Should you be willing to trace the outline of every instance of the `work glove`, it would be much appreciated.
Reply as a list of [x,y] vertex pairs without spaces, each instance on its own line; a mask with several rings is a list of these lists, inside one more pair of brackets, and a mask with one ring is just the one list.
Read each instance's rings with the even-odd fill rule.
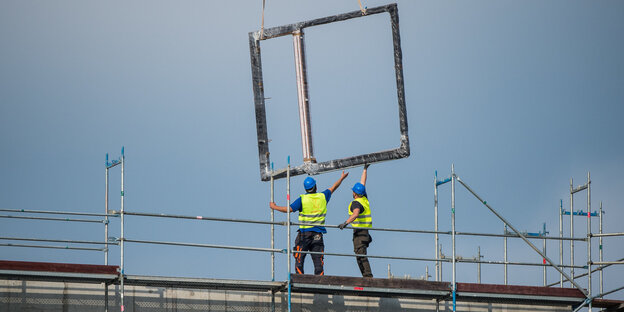
[[344,222],[337,227],[341,230],[342,230],[348,225],[346,224],[348,223]]
[[364,170],[368,170],[366,169],[371,165],[368,163],[367,162],[364,166]]

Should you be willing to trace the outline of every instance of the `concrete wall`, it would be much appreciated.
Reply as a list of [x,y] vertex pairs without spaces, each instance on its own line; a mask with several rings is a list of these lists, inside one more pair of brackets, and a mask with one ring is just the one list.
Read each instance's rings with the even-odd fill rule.
[[[158,287],[125,286],[125,312],[180,312],[203,311],[271,311],[271,293],[240,291],[181,289]],[[0,280],[0,312],[33,312],[38,311],[79,312],[104,311],[104,285],[51,282],[36,282]],[[436,311],[435,301],[425,300],[328,295],[305,294],[292,294],[292,310],[297,312],[318,311]],[[458,303],[457,311],[507,311],[511,312],[532,311],[571,311],[571,307],[550,307],[509,304],[475,303]],[[120,311],[119,305],[118,286],[109,286],[109,311]],[[275,298],[275,312],[287,311],[287,295],[277,294]],[[440,302],[440,311],[452,311],[451,302]]]

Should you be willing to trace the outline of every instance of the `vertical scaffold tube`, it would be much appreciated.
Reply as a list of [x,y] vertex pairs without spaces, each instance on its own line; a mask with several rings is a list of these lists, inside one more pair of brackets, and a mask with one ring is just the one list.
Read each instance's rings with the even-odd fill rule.
[[[562,199],[560,199],[559,216],[559,238],[560,236],[559,245],[559,259],[560,265],[563,265],[563,242],[562,237],[563,239],[563,208]],[[563,275],[564,274],[560,273],[560,288],[563,288]]]
[[[602,234],[603,232],[603,214],[602,201],[600,202],[599,221],[599,233]],[[603,263],[603,239],[601,235],[599,238],[599,261]],[[602,268],[599,272],[600,286],[600,294],[604,294],[603,287],[603,271]]]
[[477,258],[479,262],[477,264],[478,283],[481,284],[481,259],[480,246],[478,246],[478,254]]
[[291,257],[290,259],[291,253],[291,232],[290,207],[290,156],[288,156],[287,175],[286,189],[287,195],[287,247],[288,277],[288,282],[287,280],[288,288],[288,311],[290,312],[291,310]]
[[105,223],[104,221],[105,227],[104,231],[105,237],[105,246],[104,265],[108,265],[108,228],[109,224],[108,217],[108,205],[109,193],[108,195],[109,187],[109,177],[108,158],[108,154],[106,154],[105,185]]
[[108,282],[105,282],[104,285],[105,289],[104,304],[104,311],[107,312],[108,312],[109,308],[108,310],[108,286],[109,286]]
[[[591,271],[592,267],[591,262],[592,264],[591,251],[591,184],[590,173],[588,170],[587,177],[587,239],[587,250],[588,282],[588,297],[591,298],[592,294],[592,273]],[[592,301],[590,301],[588,305],[588,312],[592,312]]]
[[[570,182],[570,238],[574,238],[574,229],[573,216],[574,212],[573,207],[573,180],[571,177]],[[570,269],[571,275],[571,279],[574,280],[574,240],[570,239],[570,263],[571,267]]]
[[[274,167],[272,162],[271,164],[271,168],[270,191],[270,201],[274,203]],[[274,211],[275,210],[271,209],[270,216],[271,220],[272,224],[271,223],[270,229],[271,249],[274,249]],[[271,281],[275,281],[275,253],[271,251]],[[275,310],[275,292],[272,292],[271,297],[271,311],[274,312]]]
[[[443,267],[441,261],[440,263],[440,280],[444,279],[443,278]],[[442,254],[442,244],[439,245],[439,250],[438,250],[440,257]]]
[[451,202],[452,214],[451,218],[452,224],[452,293],[453,307],[453,311],[456,311],[456,253],[455,220],[455,181],[456,179],[454,169],[454,164],[452,164],[451,175],[451,188],[452,192],[451,197]]
[[[543,286],[546,287],[547,285],[547,272],[546,261],[547,260],[543,259],[543,265],[544,263],[543,272]],[[544,255],[547,255],[546,244],[546,239],[543,239],[543,251]],[[544,235],[546,235],[545,232]]]
[[[108,224],[109,226],[108,217],[108,202],[109,196],[108,192],[109,190],[109,176],[108,157],[108,153],[106,154],[105,175],[105,214],[106,212],[105,221],[105,228],[104,232],[105,236],[105,254],[104,265],[108,265]],[[108,312],[108,283],[105,283],[105,293],[104,312]]]
[[302,143],[303,158],[304,162],[316,162],[313,150],[311,124],[310,117],[309,96],[308,92],[307,73],[305,54],[304,35],[303,30],[298,30],[293,33],[293,43],[295,60],[296,78],[298,97],[300,123]]
[[[438,260],[439,258],[438,246],[439,242],[438,229],[438,199],[437,176],[437,171],[436,169],[434,179],[434,229],[436,233],[434,235],[434,243],[435,259]],[[435,267],[436,281],[440,281],[440,269],[439,271],[440,262],[436,261]]]
[[120,270],[121,268],[120,277],[120,296],[121,312],[125,312],[124,299],[124,281],[125,277],[124,266],[124,213],[124,170],[125,160],[124,151],[124,147],[122,147],[121,158],[121,192],[120,221],[121,225],[120,240]]
[[[273,177],[274,170],[273,163],[271,163],[271,168],[270,191],[270,201],[274,203],[274,175]],[[270,227],[271,249],[274,249],[274,211],[272,208],[270,214],[271,221],[272,223]],[[275,253],[271,251],[271,280],[275,282]]]
[[[507,249],[508,251],[507,244],[507,237],[504,237],[504,284],[507,285],[508,285],[508,264],[507,266],[508,258],[508,254]],[[508,232],[507,228],[507,225],[505,223],[504,228],[504,233],[506,236]]]

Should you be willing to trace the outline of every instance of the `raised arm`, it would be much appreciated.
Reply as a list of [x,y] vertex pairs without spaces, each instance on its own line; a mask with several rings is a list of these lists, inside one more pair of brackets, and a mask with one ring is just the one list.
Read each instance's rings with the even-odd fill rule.
[[343,181],[348,175],[350,173],[345,173],[345,171],[342,171],[341,176],[334,184],[333,186],[329,188],[330,192],[333,194],[334,191],[340,186]]
[[363,185],[366,185],[367,175],[367,168],[371,165],[369,164],[365,164],[362,174],[360,183]]
[[287,212],[292,212],[292,208],[289,209],[288,207],[284,206],[279,206],[274,202],[270,202],[270,207],[271,209],[286,213]]

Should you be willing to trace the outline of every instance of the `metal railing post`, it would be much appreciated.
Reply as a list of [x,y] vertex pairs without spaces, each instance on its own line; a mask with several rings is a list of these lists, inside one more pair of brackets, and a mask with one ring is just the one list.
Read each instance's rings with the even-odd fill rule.
[[[120,211],[121,237],[119,238],[120,252],[120,297],[121,311],[124,311],[123,297],[124,297],[123,287],[124,277],[124,147],[121,148],[121,156],[119,160],[113,160],[109,162],[109,157],[108,153],[106,154],[105,173],[105,212],[104,217],[105,231],[105,239],[104,243],[105,259],[104,263],[108,266],[108,248],[109,218],[109,169],[121,164],[121,207]],[[105,303],[105,311],[108,311],[108,302]],[[77,213],[73,214],[91,215],[93,214]],[[108,291],[108,285],[106,285],[106,291]]]
[[[592,293],[592,274],[591,269],[592,265],[591,250],[591,186],[590,173],[588,170],[587,177],[587,254],[588,276],[588,297],[592,298],[591,297]],[[590,301],[588,305],[588,311],[591,312],[592,310],[592,301]]]
[[[108,240],[108,229],[109,223],[108,218],[109,190],[109,174],[108,157],[108,153],[106,154],[105,175],[105,221],[105,225],[104,229],[105,239],[104,241],[107,242]],[[105,244],[105,250],[106,248],[104,259],[104,265],[108,265],[108,244]],[[108,310],[106,307],[106,311]]]
[[119,274],[120,282],[120,298],[121,312],[125,312],[124,299],[124,281],[125,277],[124,264],[124,194],[124,166],[125,160],[124,151],[124,147],[122,147],[121,158],[121,195],[120,218],[121,227],[120,238],[120,276]]
[[288,274],[287,278],[288,278],[287,282],[288,286],[288,311],[291,312],[291,288],[292,284],[291,279],[291,250],[292,252],[291,243],[291,221],[290,217],[291,213],[290,209],[290,156],[288,156],[287,175],[286,189],[287,195],[287,255],[287,264]]
[[477,265],[478,283],[481,284],[481,259],[482,257],[480,251],[480,246],[478,246],[478,255],[477,257],[479,261],[477,264]]
[[[600,202],[599,221],[599,233],[602,234],[603,232],[603,214],[602,201]],[[602,236],[600,236],[599,239],[599,261],[603,263],[603,249],[604,249]],[[600,285],[600,294],[604,293],[603,292],[603,270],[601,269],[599,273]]]
[[[271,168],[270,191],[270,201],[274,203],[274,179],[273,175],[274,171],[273,163],[271,163]],[[271,280],[275,282],[275,253],[271,252]],[[271,249],[275,248],[274,247],[274,224],[272,224],[270,226]],[[274,211],[272,208],[270,214],[271,222],[273,223],[274,221]]]
[[[560,236],[559,244],[559,253],[560,265],[563,265],[563,239],[562,241],[563,235],[563,206],[562,201],[560,198],[559,217],[559,238]],[[560,272],[560,288],[563,288],[563,276]]]
[[[434,179],[434,231],[438,232],[438,198],[437,175],[437,171],[436,169]],[[438,233],[434,233],[434,239],[435,259],[438,260],[439,258],[438,246],[439,242],[439,238]],[[436,281],[440,281],[440,271],[439,266],[441,265],[437,260],[435,266]]]
[[[270,214],[271,222],[270,229],[271,249],[274,249],[274,210],[270,208]],[[272,162],[271,164],[271,168],[270,191],[270,201],[274,203],[274,167]],[[271,251],[271,281],[275,281],[275,253]],[[274,312],[275,310],[275,292],[270,292],[272,293],[271,300],[271,311]]]
[[[108,208],[109,192],[108,194],[109,188],[109,176],[108,157],[108,153],[106,154],[105,175],[105,215],[106,213],[105,220],[105,227],[104,231],[105,237],[105,250],[104,265],[108,265],[108,224],[109,226],[108,217]],[[105,286],[105,292],[104,301],[105,301],[104,308],[104,312],[108,312],[108,283],[105,283],[104,288]]]
[[108,312],[108,296],[109,298],[108,291],[108,286],[109,286],[108,282],[105,282],[104,284],[105,288],[104,305],[104,311],[107,312]]
[[[573,198],[573,180],[574,179],[570,178],[570,238],[574,237],[574,226],[573,217],[574,213],[573,206],[574,199]],[[570,242],[570,265],[573,266],[574,264],[574,242],[572,239]],[[574,269],[572,266],[570,269],[571,275],[571,279],[574,280]]]
[[[508,266],[507,261],[508,263],[508,258],[507,237],[504,237],[504,282],[505,285],[508,285]],[[504,234],[506,234],[508,233],[507,226],[508,225],[504,224]]]
[[452,227],[452,293],[453,307],[453,311],[456,311],[456,249],[455,226],[455,182],[456,178],[454,170],[454,164],[452,164],[451,175],[451,203],[452,213],[451,217]]
[[[543,268],[543,286],[546,286],[547,284],[547,267],[545,266]],[[544,255],[547,255],[546,244],[546,239],[543,239],[543,251]],[[545,259],[543,260],[544,264],[546,264],[545,261],[546,263]]]
[[[440,281],[442,281],[443,277],[443,267],[441,262],[439,261],[436,262],[440,262]],[[440,257],[442,254],[442,244],[439,245],[439,250],[438,250]]]

